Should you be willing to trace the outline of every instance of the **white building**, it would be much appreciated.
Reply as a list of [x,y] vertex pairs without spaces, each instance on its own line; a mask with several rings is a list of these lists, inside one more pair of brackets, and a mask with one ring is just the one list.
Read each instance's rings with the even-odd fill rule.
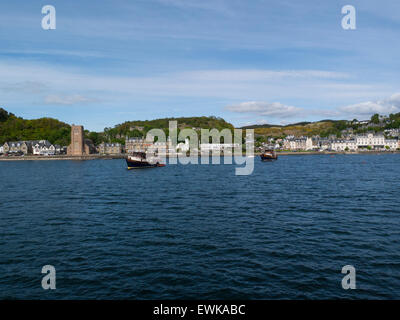
[[304,150],[308,151],[313,149],[313,143],[311,138],[307,137],[293,138],[291,137],[284,140],[284,149],[293,150]]
[[358,149],[359,148],[365,148],[370,147],[374,149],[383,149],[385,146],[385,137],[382,135],[375,135],[371,133],[368,133],[370,134],[356,136],[356,141]]
[[56,147],[46,140],[42,140],[38,141],[32,141],[32,151],[33,155],[43,155],[41,156],[55,155],[56,153]]
[[385,147],[389,147],[390,150],[397,150],[398,147],[399,149],[399,141],[395,139],[386,139],[385,142]]
[[4,153],[4,149],[3,145],[0,145],[0,154],[3,154]]
[[353,151],[357,150],[357,144],[356,140],[333,140],[331,144],[331,150],[336,151]]
[[238,143],[226,144],[208,143],[210,144],[200,144],[200,150],[203,154],[203,152],[208,152],[212,151],[216,152],[225,151],[234,151],[235,148],[240,148],[240,146]]

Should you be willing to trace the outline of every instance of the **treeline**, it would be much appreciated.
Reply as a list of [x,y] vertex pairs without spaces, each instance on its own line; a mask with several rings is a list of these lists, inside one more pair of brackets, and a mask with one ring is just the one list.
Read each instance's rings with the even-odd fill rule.
[[208,117],[203,117],[190,117],[168,118],[140,121],[128,121],[118,125],[113,128],[105,128],[102,136],[100,133],[100,138],[110,142],[119,142],[123,143],[126,137],[141,137],[146,135],[149,130],[156,129],[163,129],[167,137],[169,134],[169,121],[177,121],[178,127],[178,131],[186,128],[207,129],[215,128],[219,130],[226,129],[234,130],[234,126],[221,118],[212,116]]
[[[234,126],[221,118],[210,116],[212,117],[191,117],[169,118],[141,121],[128,121],[117,125],[112,128],[105,128],[103,132],[91,132],[85,129],[85,137],[91,140],[96,146],[103,142],[118,143],[124,143],[126,137],[143,137],[152,129],[162,129],[168,137],[169,121],[178,121],[178,132],[184,128],[209,129],[215,128],[219,130],[227,128],[233,130]],[[44,118],[32,120],[28,120],[18,117],[2,108],[0,108],[0,145],[7,141],[36,140],[48,140],[53,144],[58,144],[62,146],[68,146],[70,143],[70,137],[71,127],[67,124],[51,118]]]
[[2,108],[0,108],[0,144],[3,144],[7,141],[36,140],[48,140],[53,144],[57,144],[63,146],[69,145],[70,141],[70,126],[67,124],[51,118],[44,118],[32,120],[28,120],[18,117],[8,112]]

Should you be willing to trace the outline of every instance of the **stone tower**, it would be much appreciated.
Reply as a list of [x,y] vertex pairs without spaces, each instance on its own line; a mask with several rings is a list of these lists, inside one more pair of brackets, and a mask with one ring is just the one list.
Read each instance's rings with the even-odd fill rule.
[[84,138],[84,130],[83,126],[73,125],[71,127],[71,143],[67,151],[68,155],[77,156],[81,156],[86,154]]

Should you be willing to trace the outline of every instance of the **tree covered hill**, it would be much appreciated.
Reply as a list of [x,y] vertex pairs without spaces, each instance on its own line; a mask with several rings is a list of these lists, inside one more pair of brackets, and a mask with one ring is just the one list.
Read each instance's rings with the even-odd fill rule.
[[54,144],[58,144],[62,146],[67,146],[70,142],[70,126],[67,124],[51,118],[45,118],[30,120],[23,119],[12,114],[0,107],[0,144],[3,144],[7,141],[36,140],[48,140]]
[[[103,132],[91,132],[85,129],[85,136],[93,141],[95,145],[105,142],[117,142],[124,143],[126,137],[143,137],[150,129],[163,129],[168,136],[169,121],[178,121],[178,130],[186,128],[209,129],[215,128],[219,130],[227,128],[233,130],[234,126],[221,118],[213,117],[181,117],[179,118],[168,118],[140,121],[128,121],[117,125],[112,128],[105,128]],[[45,118],[28,120],[18,117],[0,107],[0,145],[7,141],[36,140],[49,140],[51,143],[66,146],[70,144],[70,135],[71,129],[69,125],[58,120],[50,118]]]
[[0,123],[7,121],[10,117],[14,117],[14,114],[7,112],[5,109],[1,108],[0,109]]
[[234,126],[223,119],[214,116],[208,117],[202,116],[204,117],[190,117],[168,118],[140,121],[128,121],[118,125],[113,128],[105,128],[104,133],[104,139],[114,142],[123,142],[125,137],[143,137],[150,129],[163,129],[167,136],[168,135],[169,121],[177,121],[178,126],[178,130],[187,128],[204,129],[211,129],[215,128],[219,130],[226,129],[234,130]]
[[256,135],[260,135],[270,137],[276,137],[274,138],[284,137],[289,135],[298,136],[311,136],[316,135],[325,136],[339,132],[347,127],[346,121],[321,121],[317,122],[308,123],[310,122],[292,124],[283,126],[275,125],[268,125],[248,126],[244,128],[249,129],[254,129]]
[[300,136],[310,136],[318,135],[322,137],[326,137],[330,135],[336,135],[338,138],[342,136],[343,131],[348,130],[352,130],[353,133],[358,134],[364,134],[368,132],[382,132],[386,129],[400,129],[400,113],[395,114],[390,114],[389,116],[383,117],[377,114],[373,115],[367,124],[361,123],[355,119],[351,121],[343,120],[323,120],[315,122],[303,122],[286,125],[272,125],[268,124],[262,125],[256,125],[243,127],[243,129],[254,129],[256,135],[260,136],[277,138],[289,135]]

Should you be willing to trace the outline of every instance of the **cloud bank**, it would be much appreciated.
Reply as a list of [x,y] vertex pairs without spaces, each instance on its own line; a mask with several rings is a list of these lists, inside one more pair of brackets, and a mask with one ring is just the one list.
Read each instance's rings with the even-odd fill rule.
[[397,93],[385,99],[376,101],[370,101],[344,106],[334,109],[307,109],[283,104],[279,102],[258,102],[254,101],[244,102],[238,104],[226,106],[225,109],[235,113],[241,113],[254,114],[261,117],[267,116],[276,119],[280,119],[295,118],[301,116],[304,118],[312,116],[329,117],[339,119],[348,119],[358,117],[369,117],[377,113],[383,115],[387,115],[391,113],[396,113],[400,112],[400,93]]
[[252,102],[245,102],[235,105],[227,106],[226,110],[239,113],[251,113],[256,114],[262,116],[270,116],[274,118],[286,118],[295,117],[299,115],[305,110],[292,106],[285,105],[281,103],[277,102],[272,103],[251,101]]
[[357,116],[369,116],[376,113],[381,114],[387,114],[400,112],[400,93],[397,93],[386,99],[377,101],[369,101],[351,105],[345,106],[338,109],[344,114],[347,114]]

